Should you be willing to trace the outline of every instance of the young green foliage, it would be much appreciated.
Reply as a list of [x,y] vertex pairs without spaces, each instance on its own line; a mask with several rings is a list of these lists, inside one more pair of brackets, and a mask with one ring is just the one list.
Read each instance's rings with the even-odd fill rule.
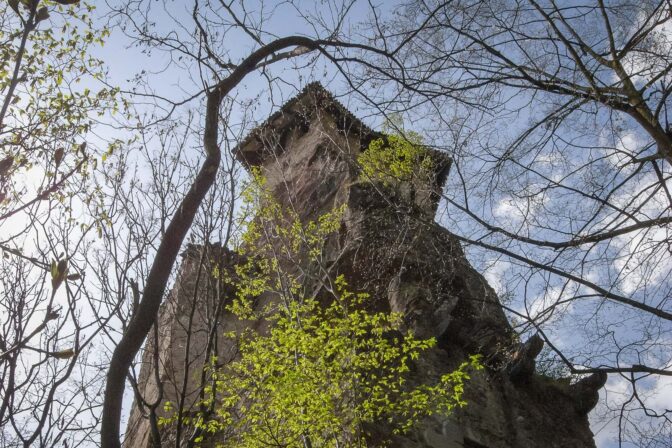
[[[13,8],[6,8],[0,15],[0,91],[4,92],[0,100],[0,221],[16,214],[26,223],[33,219],[22,211],[27,203],[43,203],[53,200],[49,207],[52,215],[62,212],[69,217],[72,213],[72,198],[78,198],[90,202],[96,195],[88,181],[98,159],[91,157],[95,150],[86,143],[102,118],[127,112],[129,106],[117,87],[106,87],[107,69],[103,61],[93,55],[111,34],[108,28],[98,29],[94,19],[96,12],[93,2],[80,1],[67,6],[48,0],[36,0],[31,2],[14,2]],[[119,141],[109,141],[108,152],[112,151]]]
[[[255,174],[255,180],[246,194],[248,205],[256,208],[256,218],[248,223],[241,250],[248,256],[248,262],[237,268],[238,295],[230,309],[241,319],[269,322],[268,330],[249,329],[242,333],[226,335],[238,344],[238,360],[218,368],[214,358],[209,369],[212,380],[202,408],[213,409],[212,413],[197,413],[187,418],[186,423],[201,431],[202,437],[214,434],[224,447],[343,447],[366,446],[364,424],[382,421],[398,433],[406,432],[424,418],[436,414],[448,415],[455,407],[464,406],[463,391],[470,371],[481,369],[478,357],[472,357],[455,371],[442,376],[436,384],[413,386],[408,382],[412,363],[437,342],[433,339],[421,340],[410,334],[402,335],[402,315],[395,313],[370,312],[371,300],[368,294],[351,292],[343,275],[325,280],[322,288],[330,293],[327,301],[307,292],[315,289],[308,270],[309,265],[320,265],[324,242],[338,230],[344,209],[339,207],[314,221],[302,223],[296,214],[286,210],[265,190],[263,179]],[[255,301],[260,294],[268,295],[265,306],[259,306]],[[170,424],[175,416],[163,420],[163,424]]]
[[365,151],[358,156],[358,162],[361,169],[361,176],[364,180],[381,182],[385,186],[395,185],[401,182],[407,182],[417,180],[427,182],[433,174],[434,168],[434,162],[422,144],[422,139],[420,135],[414,132],[405,132],[404,135],[396,134],[390,134],[382,138],[373,140]]

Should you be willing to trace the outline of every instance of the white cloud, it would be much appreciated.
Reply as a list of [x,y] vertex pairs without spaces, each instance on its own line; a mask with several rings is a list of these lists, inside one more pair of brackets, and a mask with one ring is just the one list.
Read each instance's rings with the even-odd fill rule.
[[547,196],[539,193],[542,187],[535,185],[529,185],[519,193],[526,197],[516,197],[510,196],[500,199],[492,211],[494,217],[501,223],[509,227],[518,227],[522,225],[526,222],[530,222],[535,213],[549,200]]
[[[659,54],[665,56],[669,55],[672,51],[672,22],[665,20],[649,32],[647,40],[644,43],[648,48],[655,47],[655,51],[637,52],[639,51],[630,51],[622,61],[623,66],[625,70],[629,75],[635,86],[640,87],[649,81],[666,67],[667,61],[663,58],[657,58],[652,55]],[[648,17],[648,13],[643,11],[637,15],[632,24],[631,30],[631,34],[637,32],[644,24]],[[659,81],[669,82],[671,78],[669,73]],[[669,14],[669,9],[665,8],[660,11],[661,15]],[[612,76],[612,81],[617,82],[619,77],[614,73]],[[658,19],[663,18],[659,16]]]
[[[611,374],[607,383],[600,393],[601,399],[598,405],[590,415],[591,427],[594,434],[597,448],[610,448],[618,446],[619,423],[620,412],[624,402],[628,401],[632,395],[632,387],[630,382],[625,378],[619,375]],[[642,383],[638,383],[637,389],[638,395],[645,403],[648,408],[656,412],[661,413],[670,408],[672,401],[672,377],[659,376],[647,387]],[[624,424],[638,425],[646,420],[644,413],[636,410],[639,405],[634,399],[626,409],[627,418],[623,419]],[[625,434],[632,431],[626,430]],[[628,444],[624,446],[634,446]]]
[[[626,130],[617,135],[611,128],[608,131],[601,135],[599,140],[600,146],[600,153],[605,156],[609,164],[620,169],[631,162],[633,157],[640,152],[647,142],[643,140],[632,130]],[[635,165],[630,165],[630,169],[635,169]]]
[[[625,294],[631,294],[640,288],[645,281],[647,287],[651,287],[665,280],[670,274],[670,264],[665,262],[667,257],[666,244],[671,238],[669,227],[655,227],[637,232],[633,232],[614,238],[613,243],[619,251],[618,256],[614,261],[614,268],[621,273],[621,288]],[[642,219],[657,217],[668,207],[666,194],[661,188],[652,197],[648,194],[640,194],[637,198],[633,197],[647,187],[658,183],[658,179],[652,174],[642,178],[627,191],[614,198],[613,201],[616,206],[631,209],[639,209],[638,216]],[[625,226],[636,223],[632,221],[624,224]]]
[[546,289],[545,291],[522,304],[519,312],[528,316],[532,319],[548,319],[550,315],[549,311],[553,308],[552,313],[554,318],[559,318],[567,312],[571,311],[574,301],[567,301],[560,304],[558,303],[571,298],[574,291],[570,288],[562,288],[558,286],[554,286]]
[[509,262],[496,259],[486,263],[487,267],[483,272],[483,275],[490,286],[496,291],[499,296],[506,292],[505,283],[505,274],[511,265]]

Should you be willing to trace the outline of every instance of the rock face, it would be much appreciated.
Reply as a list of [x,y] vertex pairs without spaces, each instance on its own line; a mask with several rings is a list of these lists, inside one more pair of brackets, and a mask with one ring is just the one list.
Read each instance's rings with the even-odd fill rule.
[[[456,238],[433,221],[442,185],[451,162],[439,153],[434,154],[436,171],[430,184],[389,187],[362,180],[354,159],[378,134],[367,128],[318,84],[312,84],[238,145],[237,157],[248,166],[260,167],[278,202],[297,211],[301,219],[313,219],[341,204],[348,204],[339,235],[324,242],[334,275],[345,274],[352,289],[369,292],[377,308],[403,313],[407,329],[422,337],[436,337],[439,343],[417,363],[413,381],[430,382],[455,369],[469,354],[481,353],[487,368],[473,376],[464,395],[469,404],[447,419],[434,417],[404,437],[390,435],[384,426],[370,428],[372,447],[387,439],[388,446],[410,448],[595,447],[587,417],[606,378],[594,376],[572,385],[536,374],[534,360],[544,343],[537,337],[519,345],[493,290],[469,264]],[[175,287],[161,310],[157,334],[148,341],[138,382],[138,392],[129,422],[125,444],[129,448],[151,447],[150,412],[153,405],[157,417],[165,415],[162,403],[167,400],[189,407],[198,401],[200,374],[207,354],[216,353],[223,360],[234,358],[234,349],[219,342],[216,335],[231,330],[239,331],[242,324],[227,313],[224,305],[231,294],[206,275],[214,258],[226,270],[235,265],[236,255],[218,246],[188,248]],[[186,446],[190,435],[167,427],[161,433],[162,440]]]

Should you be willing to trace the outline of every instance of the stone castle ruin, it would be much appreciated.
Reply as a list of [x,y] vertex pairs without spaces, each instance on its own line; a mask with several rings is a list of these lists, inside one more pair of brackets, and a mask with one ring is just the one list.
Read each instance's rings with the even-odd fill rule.
[[[607,377],[595,374],[572,384],[535,373],[535,359],[544,344],[538,336],[519,344],[500,306],[497,295],[480,274],[470,266],[457,239],[433,220],[451,161],[443,154],[433,153],[435,171],[427,184],[399,184],[393,189],[362,180],[355,159],[373,139],[381,137],[346,110],[320,84],[311,84],[258,127],[237,147],[236,156],[245,166],[260,168],[277,202],[294,209],[301,219],[311,220],[341,204],[347,205],[339,233],[324,244],[333,275],[344,274],[353,290],[367,291],[378,309],[403,313],[405,327],[421,338],[436,337],[438,345],[424,354],[413,373],[415,382],[431,382],[456,368],[469,354],[481,354],[486,368],[472,375],[464,393],[468,405],[447,418],[432,417],[404,436],[391,435],[383,425],[371,431],[371,446],[377,446],[384,440],[392,447],[415,448],[595,447],[586,414],[596,405],[598,393]],[[233,294],[229,286],[217,284],[210,274],[209,260],[217,258],[219,266],[233,270],[239,255],[223,247],[209,245],[202,247],[190,246],[185,252],[176,284],[161,309],[156,330],[148,339],[137,384],[137,392],[126,432],[125,446],[129,448],[152,447],[152,420],[165,415],[163,402],[179,403],[186,410],[198,403],[204,365],[213,353],[223,360],[235,358],[235,350],[217,336],[227,331],[241,331],[244,324],[226,310],[226,302]],[[182,430],[162,426],[160,437],[187,447],[190,435]]]

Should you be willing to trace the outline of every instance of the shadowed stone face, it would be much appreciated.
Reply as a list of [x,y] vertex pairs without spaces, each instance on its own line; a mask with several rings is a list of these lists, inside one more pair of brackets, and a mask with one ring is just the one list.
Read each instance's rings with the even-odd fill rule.
[[[482,354],[487,367],[469,381],[465,395],[468,405],[448,418],[436,417],[425,420],[422,425],[403,437],[392,435],[385,424],[367,425],[371,446],[421,448],[595,447],[586,417],[605,378],[589,378],[573,386],[534,373],[534,359],[542,346],[537,338],[519,346],[493,290],[469,264],[456,238],[432,221],[449,162],[444,155],[436,153],[437,174],[432,185],[389,188],[360,180],[355,156],[377,135],[350,114],[318,85],[312,85],[255,131],[238,147],[237,156],[244,164],[260,167],[274,196],[286,207],[292,207],[302,219],[313,219],[341,204],[348,205],[339,234],[324,242],[326,258],[333,268],[333,276],[344,274],[352,288],[371,294],[373,309],[399,312],[404,316],[405,328],[420,337],[435,337],[440,343],[415,364],[412,383],[435,382],[440,376],[455,369],[469,354]],[[163,400],[178,401],[184,394],[176,385],[184,382],[184,365],[189,364],[184,400],[192,404],[197,396],[197,375],[203,364],[207,334],[216,315],[216,331],[240,330],[242,325],[260,325],[254,322],[240,323],[216,305],[227,296],[224,290],[213,296],[206,286],[194,294],[200,259],[187,255],[175,287],[160,313],[158,348]],[[149,448],[149,424],[136,402],[129,422],[126,447]],[[142,394],[150,400],[158,396],[151,353],[156,342],[149,341],[138,384]],[[235,265],[235,255],[222,248],[215,248],[229,262],[228,269]],[[222,359],[232,356],[230,347],[223,345],[217,349]],[[188,327],[192,337],[187,353]],[[169,427],[162,437],[171,437]],[[197,312],[186,315],[196,305]],[[424,190],[427,194],[408,194]]]

